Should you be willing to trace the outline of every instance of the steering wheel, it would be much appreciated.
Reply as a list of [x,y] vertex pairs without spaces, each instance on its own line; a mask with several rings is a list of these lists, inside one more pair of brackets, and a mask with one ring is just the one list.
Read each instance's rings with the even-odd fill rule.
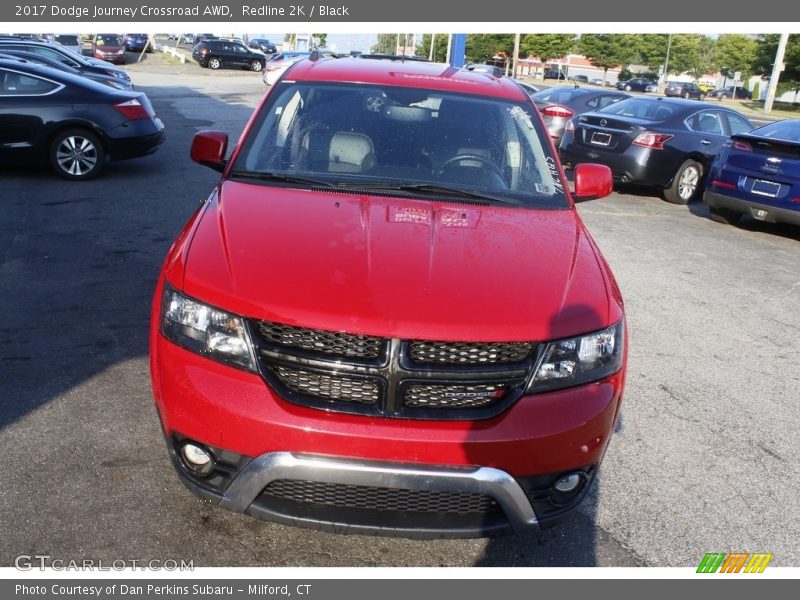
[[442,175],[448,166],[455,163],[466,160],[472,160],[477,161],[490,168],[502,180],[502,173],[495,163],[494,163],[489,159],[483,156],[475,154],[459,154],[447,160],[436,169],[434,173],[437,175]]

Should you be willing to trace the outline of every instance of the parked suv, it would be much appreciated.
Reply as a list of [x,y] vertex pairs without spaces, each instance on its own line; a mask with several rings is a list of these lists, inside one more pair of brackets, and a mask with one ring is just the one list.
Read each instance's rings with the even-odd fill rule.
[[203,67],[208,67],[212,69],[218,69],[224,66],[235,66],[248,68],[256,72],[262,71],[267,57],[262,53],[248,49],[243,43],[233,41],[216,39],[199,42],[193,49],[192,57]]
[[226,133],[205,130],[194,136],[191,158],[222,173],[219,183],[182,231],[166,258],[153,299],[150,352],[154,396],[172,460],[181,480],[200,497],[228,509],[279,522],[336,531],[414,536],[472,536],[545,527],[579,506],[596,474],[618,416],[625,378],[626,338],[622,298],[610,270],[575,209],[574,201],[608,195],[612,182],[608,167],[586,164],[575,167],[573,194],[533,102],[512,79],[429,63],[368,60],[347,57],[300,61],[269,90],[228,160]]

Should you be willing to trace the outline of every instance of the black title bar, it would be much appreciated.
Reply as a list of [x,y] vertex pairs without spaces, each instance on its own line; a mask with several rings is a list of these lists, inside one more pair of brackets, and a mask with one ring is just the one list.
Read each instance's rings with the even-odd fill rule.
[[783,23],[793,31],[800,31],[800,3],[783,0],[759,0],[757,7],[746,3],[698,2],[694,0],[672,0],[668,2],[643,2],[639,0],[571,0],[568,10],[557,4],[542,2],[515,2],[504,5],[501,10],[494,10],[485,1],[471,0],[452,2],[424,0],[404,0],[396,2],[383,2],[376,0],[346,0],[326,2],[307,2],[303,0],[256,2],[241,0],[229,0],[219,3],[198,3],[193,0],[106,0],[102,2],[82,0],[20,1],[0,4],[0,19],[6,26],[18,23],[57,22],[221,22],[262,24],[271,22],[290,23],[316,22],[323,23],[369,22],[498,23],[576,22],[599,23],[640,22],[684,22],[687,17],[694,23],[702,22],[715,23]]

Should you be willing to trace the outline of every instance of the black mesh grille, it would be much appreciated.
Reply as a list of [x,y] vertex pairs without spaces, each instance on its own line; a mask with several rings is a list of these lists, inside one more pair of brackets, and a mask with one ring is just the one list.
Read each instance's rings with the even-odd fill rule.
[[374,404],[379,400],[380,392],[379,384],[373,379],[367,379],[344,376],[340,374],[328,375],[309,370],[291,367],[275,366],[272,371],[283,385],[291,391],[308,396],[320,397],[324,399],[362,404],[366,405]]
[[422,364],[453,365],[476,365],[506,363],[517,363],[526,359],[532,354],[533,344],[529,343],[457,343],[422,341],[411,341],[409,345],[409,356],[413,362]]
[[319,352],[327,355],[365,359],[378,359],[387,341],[381,338],[297,327],[269,322],[261,321],[257,325],[259,333],[266,343],[312,352]]
[[478,408],[488,406],[500,400],[506,393],[511,386],[507,383],[489,384],[431,384],[411,384],[405,391],[403,398],[404,406],[412,408]]
[[383,511],[465,514],[484,513],[496,507],[496,501],[489,496],[471,493],[427,491],[327,483],[323,482],[292,480],[277,480],[270,483],[263,491],[265,495],[299,502],[341,507]]

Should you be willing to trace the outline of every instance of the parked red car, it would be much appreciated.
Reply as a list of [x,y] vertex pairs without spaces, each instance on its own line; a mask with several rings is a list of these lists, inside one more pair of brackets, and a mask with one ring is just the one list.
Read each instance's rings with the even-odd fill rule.
[[125,43],[122,35],[115,34],[98,34],[94,36],[92,43],[92,57],[98,59],[107,61],[116,64],[126,64]]
[[220,182],[171,247],[155,290],[150,341],[153,391],[172,459],[181,480],[198,495],[225,508],[272,521],[336,531],[421,536],[475,536],[549,526],[579,506],[596,474],[619,413],[625,378],[626,333],[622,298],[609,268],[578,215],[573,201],[609,195],[612,183],[607,166],[584,164],[574,168],[575,192],[571,193],[546,129],[531,99],[511,79],[419,62],[324,58],[299,62],[271,89],[252,117],[230,160],[226,160],[227,136],[220,132],[198,132],[191,147],[192,159],[223,173]]

